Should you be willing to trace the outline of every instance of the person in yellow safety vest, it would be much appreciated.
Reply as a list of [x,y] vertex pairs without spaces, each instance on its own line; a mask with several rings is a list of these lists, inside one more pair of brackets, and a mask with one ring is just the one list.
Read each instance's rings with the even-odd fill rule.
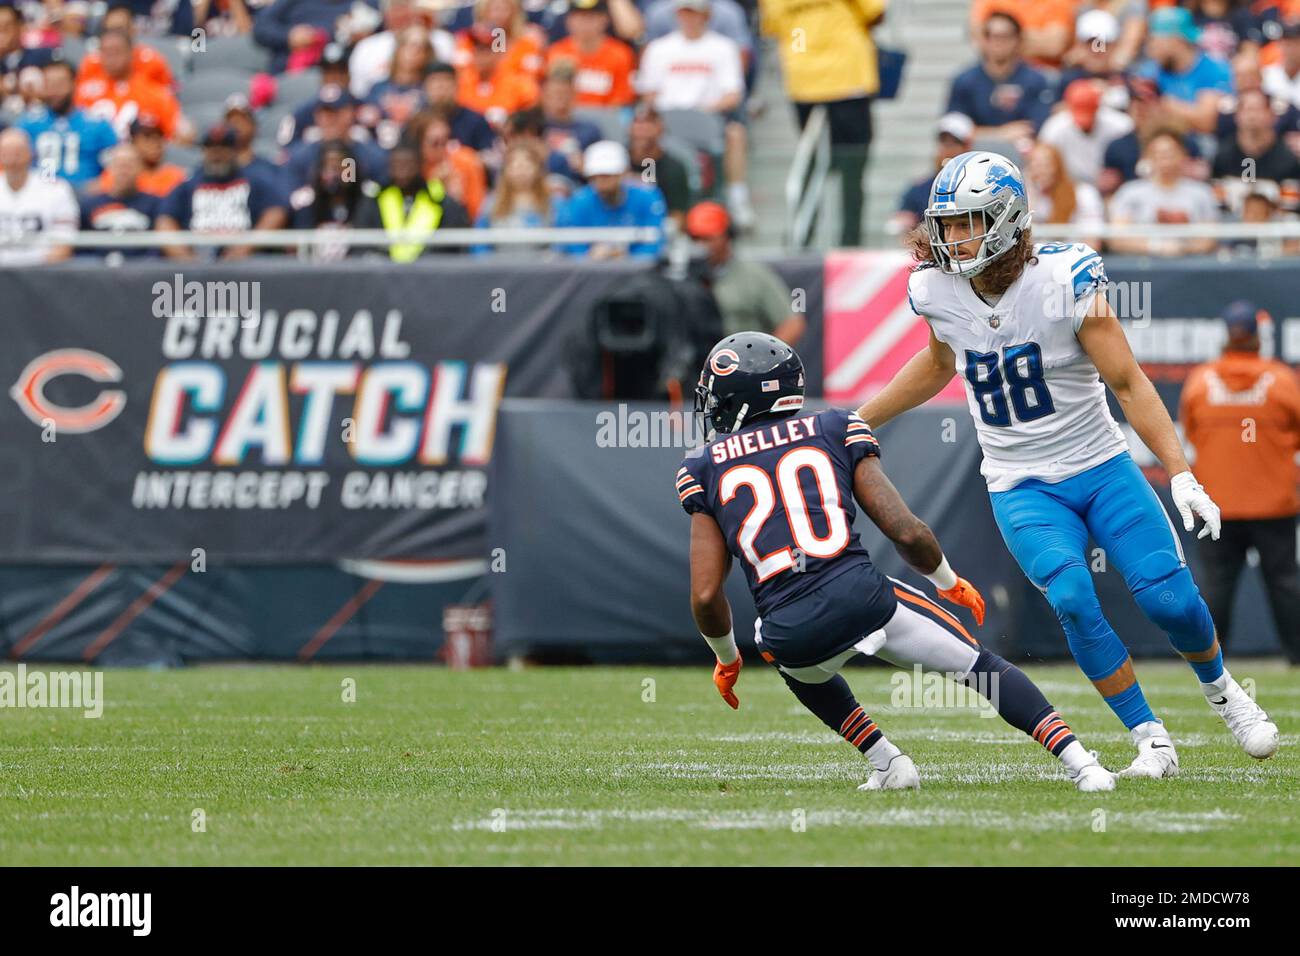
[[[470,224],[468,214],[464,206],[448,193],[443,183],[437,179],[426,180],[422,177],[418,149],[413,144],[402,142],[391,151],[389,159],[390,185],[382,189],[359,210],[357,228],[380,228],[391,231],[408,230],[423,234],[431,234],[441,228],[468,228]],[[422,255],[436,251],[451,252],[463,251],[461,247],[429,246],[423,242],[395,242],[388,247],[390,258],[395,262],[413,262]]]

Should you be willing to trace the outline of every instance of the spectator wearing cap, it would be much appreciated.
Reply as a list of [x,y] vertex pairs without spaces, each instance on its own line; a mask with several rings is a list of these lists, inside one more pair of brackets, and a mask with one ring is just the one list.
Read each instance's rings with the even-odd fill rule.
[[[342,21],[349,14],[354,0],[276,0],[270,6],[260,11],[255,18],[253,35],[256,42],[271,52],[271,73],[282,73],[289,69],[305,69],[316,63],[325,45],[338,36]],[[366,0],[355,0],[365,4]]]
[[581,176],[581,155],[586,148],[602,138],[600,129],[591,122],[577,118],[574,114],[576,101],[575,74],[572,63],[561,61],[552,64],[542,85],[539,105],[544,121],[543,137],[549,150],[558,153],[564,157],[576,175]]
[[705,248],[708,268],[708,281],[722,317],[723,337],[753,330],[773,335],[792,346],[796,345],[806,331],[806,318],[793,310],[790,289],[770,267],[762,263],[742,258],[736,254],[734,246],[735,232],[726,209],[716,202],[706,201],[693,206],[687,215],[685,225],[687,234]]
[[[153,47],[138,42],[134,13],[130,5],[114,4],[109,6],[99,24],[99,32],[122,31],[132,40],[130,58],[130,75],[173,92],[177,86],[168,61]],[[77,75],[78,84],[93,80],[108,80],[109,76],[105,69],[100,51],[91,49],[82,58]]]
[[44,175],[54,175],[66,180],[77,190],[99,176],[104,168],[103,161],[108,150],[118,143],[118,137],[111,124],[73,105],[75,67],[60,58],[49,63],[43,69],[42,105],[26,112],[16,124],[28,133],[34,147],[34,162]]
[[1006,12],[994,12],[984,20],[979,37],[980,61],[955,77],[951,85],[947,106],[947,112],[960,112],[970,117],[976,125],[975,138],[996,138],[1012,144],[1032,139],[1049,114],[1054,95],[1051,85],[1043,74],[1026,63],[1022,57],[1022,31],[1020,21]]
[[1270,96],[1279,99],[1293,107],[1300,108],[1300,18],[1282,24],[1277,45],[1279,55],[1277,61],[1261,68],[1262,89]]
[[1232,77],[1228,65],[1209,56],[1197,45],[1199,31],[1189,10],[1181,7],[1163,7],[1153,11],[1148,19],[1147,58],[1138,68],[1138,75],[1154,80],[1162,99],[1162,104],[1172,120],[1179,122],[1198,132],[1209,133],[1214,131],[1223,98],[1232,93]]
[[568,255],[604,259],[624,257],[657,258],[662,247],[662,228],[666,210],[662,196],[657,189],[628,182],[629,160],[626,149],[617,142],[604,140],[589,146],[584,155],[583,166],[588,183],[561,204],[557,212],[556,225],[560,227],[650,227],[660,231],[656,240],[628,245],[609,243],[568,243],[560,249]]
[[975,126],[971,119],[963,114],[953,112],[942,116],[936,126],[936,144],[933,170],[913,182],[904,192],[900,200],[899,208],[889,226],[890,233],[905,234],[920,223],[929,204],[933,182],[939,171],[947,161],[971,149]]
[[[496,187],[484,202],[475,224],[479,228],[528,229],[550,227],[554,220],[553,203],[547,183],[547,172],[540,151],[527,144],[518,144],[506,150]],[[512,245],[501,247],[500,252],[533,253],[545,247]],[[493,246],[479,245],[471,250],[476,254],[484,254],[493,251]]]
[[640,176],[643,182],[655,186],[663,197],[669,217],[680,225],[684,224],[685,216],[693,201],[693,195],[689,169],[682,160],[665,150],[662,144],[664,125],[660,114],[650,104],[641,104],[635,111],[629,127],[628,149],[632,173]]
[[636,55],[626,43],[611,36],[607,0],[571,0],[564,20],[568,35],[550,46],[547,52],[548,74],[559,63],[569,62],[574,74],[574,86],[577,105],[588,108],[608,108],[630,105],[635,99],[632,79],[636,66]]
[[172,91],[148,76],[133,69],[133,42],[129,34],[121,30],[109,30],[101,36],[99,50],[103,74],[78,81],[74,95],[74,103],[90,113],[112,122],[120,137],[125,136],[131,122],[137,115],[149,114],[156,118],[165,138],[184,142],[192,139],[192,132],[181,113],[180,105]]
[[740,48],[734,41],[708,29],[711,0],[675,0],[678,26],[676,30],[649,43],[644,49],[636,80],[637,91],[661,113],[672,110],[693,111],[715,114],[723,120],[724,138],[722,143],[727,205],[737,227],[742,230],[751,228],[754,218],[747,181],[748,153],[747,134],[739,113],[745,90]]
[[856,246],[860,242],[865,193],[864,179],[873,135],[872,101],[880,86],[876,47],[871,31],[884,17],[887,0],[857,0],[851,3],[826,0],[810,3],[805,0],[763,0],[760,6],[762,32],[775,40],[779,52],[786,94],[794,106],[800,129],[806,126],[816,108],[825,109],[830,133],[832,171],[838,175],[843,207],[840,240],[841,246]]
[[457,102],[458,82],[456,70],[449,62],[435,62],[431,66],[422,84],[425,105],[428,109],[442,112],[451,124],[453,140],[468,148],[480,153],[493,149],[498,136],[482,114]]
[[1074,38],[1077,0],[975,0],[970,11],[970,27],[972,35],[979,35],[994,13],[1011,15],[1021,26],[1021,53],[1035,65],[1052,69],[1059,67]]
[[555,197],[566,197],[584,183],[581,171],[582,156],[574,158],[549,147],[546,138],[546,120],[540,108],[536,107],[511,114],[502,129],[501,142],[501,153],[518,145],[526,145],[533,149],[541,159],[548,172],[548,186]]
[[1091,9],[1080,15],[1075,26],[1075,41],[1065,55],[1063,68],[1057,81],[1057,90],[1065,91],[1076,79],[1101,80],[1108,84],[1120,78],[1125,64],[1119,63],[1118,44],[1121,34],[1120,20],[1107,9]]
[[373,87],[389,77],[400,34],[410,26],[424,25],[433,60],[450,63],[455,53],[456,44],[452,35],[445,30],[432,28],[429,15],[422,11],[418,0],[384,0],[381,4],[384,29],[360,40],[353,49],[349,59],[351,93],[360,100],[367,99]]
[[1223,514],[1220,539],[1202,543],[1199,582],[1214,621],[1219,641],[1226,648],[1233,636],[1232,615],[1237,583],[1251,547],[1256,550],[1275,625],[1291,665],[1300,665],[1300,572],[1296,557],[1297,477],[1296,456],[1300,451],[1300,379],[1288,364],[1260,355],[1259,318],[1265,315],[1255,304],[1244,300],[1231,303],[1222,314],[1228,334],[1221,358],[1192,369],[1181,394],[1179,415],[1185,436],[1196,452],[1196,474]]
[[[381,228],[391,232],[408,231],[427,236],[440,229],[467,228],[471,221],[463,205],[454,198],[440,179],[423,175],[421,169],[421,152],[418,145],[404,140],[390,152],[388,172],[391,184],[363,203],[357,218],[357,228]],[[394,243],[388,247],[389,258],[396,263],[415,262],[420,256],[437,252],[456,252],[456,247],[432,246],[418,240]]]
[[510,114],[535,105],[539,96],[538,86],[531,73],[525,71],[500,48],[492,27],[482,23],[477,23],[462,36],[469,49],[458,52],[458,102],[482,114],[494,128],[499,128]]
[[1100,80],[1082,78],[1074,80],[1065,90],[1064,108],[1053,113],[1044,123],[1039,133],[1039,141],[1055,147],[1066,163],[1069,175],[1073,180],[1096,186],[1103,170],[1106,150],[1114,141],[1134,131],[1134,122],[1126,113],[1103,104],[1103,88]]
[[[160,127],[152,116],[146,115],[136,119],[129,128],[130,143],[135,149],[141,163],[141,170],[134,185],[141,192],[161,199],[169,194],[187,178],[188,172],[180,166],[165,162],[166,144]],[[116,187],[111,166],[105,169],[90,191],[97,193],[113,191]]]
[[[1118,224],[1179,224],[1216,222],[1219,218],[1218,205],[1213,192],[1206,183],[1189,178],[1184,174],[1187,152],[1181,135],[1176,130],[1167,129],[1156,132],[1147,143],[1142,155],[1150,174],[1125,184],[1115,193],[1110,206],[1111,220]],[[1216,247],[1216,240],[1208,236],[1195,238],[1145,238],[1131,237],[1112,239],[1109,244],[1111,251],[1169,257],[1212,252]]]
[[478,154],[456,142],[452,136],[450,120],[445,113],[435,110],[420,113],[407,128],[406,137],[418,147],[424,179],[441,181],[449,196],[465,207],[470,222],[477,216],[487,191],[487,179],[485,166]]
[[305,137],[318,134],[309,132],[315,129],[314,115],[320,90],[330,87],[350,89],[349,58],[346,50],[341,44],[331,43],[323,47],[318,64],[320,82],[317,95],[295,107],[289,117],[282,119],[276,134],[278,144],[287,149],[297,145]]
[[294,189],[311,181],[313,171],[318,161],[320,142],[328,140],[347,141],[352,147],[358,162],[356,173],[359,178],[383,181],[388,163],[383,149],[373,142],[366,130],[356,124],[355,101],[347,89],[340,86],[326,86],[321,89],[313,112],[314,126],[305,131],[302,142],[290,152],[284,171],[289,188]]
[[256,154],[254,147],[257,131],[257,121],[256,116],[247,98],[241,94],[234,94],[225,99],[223,121],[236,132],[237,163],[246,170],[252,170],[262,176],[277,179],[282,175],[282,167]]
[[[238,149],[235,129],[220,123],[209,129],[202,140],[202,160],[199,168],[163,200],[157,223],[158,232],[187,230],[198,233],[225,234],[251,230],[270,230],[284,228],[288,218],[288,201],[280,181],[240,167],[237,159]],[[251,246],[224,246],[216,257],[226,260],[249,257],[254,251]],[[192,260],[197,256],[189,247],[168,246],[164,254],[173,259]]]
[[1276,132],[1276,117],[1265,94],[1255,91],[1239,95],[1237,103],[1234,137],[1218,144],[1211,173],[1228,192],[1258,180],[1266,180],[1280,183],[1291,181],[1292,190],[1300,176],[1300,160],[1283,142]]
[[[81,205],[81,230],[86,231],[141,234],[153,231],[162,202],[160,198],[140,191],[137,185],[144,168],[138,152],[131,143],[122,143],[110,149],[107,165],[111,185],[107,191],[83,197]],[[116,249],[95,248],[82,253],[112,260],[124,258],[155,258],[160,254],[156,248],[129,246]]]
[[1072,178],[1065,157],[1057,147],[1040,140],[1031,150],[1026,167],[1026,184],[1035,224],[1067,224],[1075,227],[1076,239],[1100,249],[1100,229],[1105,223],[1105,208],[1100,194],[1094,186],[1084,181],[1077,181]]

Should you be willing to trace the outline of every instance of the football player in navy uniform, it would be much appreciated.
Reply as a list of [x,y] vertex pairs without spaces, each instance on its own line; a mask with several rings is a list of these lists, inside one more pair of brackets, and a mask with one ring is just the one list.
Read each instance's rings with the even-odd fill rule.
[[725,701],[735,709],[739,704],[734,688],[742,666],[723,585],[734,557],[741,563],[759,614],[755,627],[755,645],[805,707],[870,759],[873,769],[862,790],[918,788],[920,779],[913,761],[890,742],[856,699],[840,671],[855,654],[874,656],[902,666],[944,673],[987,696],[1006,722],[1030,735],[1058,758],[1081,791],[1112,790],[1116,779],[1081,744],[1041,692],[1018,668],[980,646],[959,619],[920,591],[877,570],[854,530],[855,501],[890,539],[907,563],[934,584],[941,598],[970,609],[982,624],[985,604],[975,587],[952,571],[932,531],[911,512],[882,469],[878,441],[859,415],[844,410],[804,411],[804,366],[795,351],[774,336],[748,331],[722,339],[710,352],[696,390],[696,409],[715,437],[687,455],[677,474],[676,490],[691,519],[690,565],[692,614],[717,660],[713,679]]

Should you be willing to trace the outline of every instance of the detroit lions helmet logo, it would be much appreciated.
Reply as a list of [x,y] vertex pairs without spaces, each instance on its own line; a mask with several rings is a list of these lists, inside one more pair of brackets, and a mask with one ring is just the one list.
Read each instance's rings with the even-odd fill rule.
[[996,164],[989,167],[986,175],[994,195],[998,194],[1004,189],[1010,189],[1014,195],[1022,198],[1026,197],[1023,183],[1018,175],[1006,166],[1001,164]]

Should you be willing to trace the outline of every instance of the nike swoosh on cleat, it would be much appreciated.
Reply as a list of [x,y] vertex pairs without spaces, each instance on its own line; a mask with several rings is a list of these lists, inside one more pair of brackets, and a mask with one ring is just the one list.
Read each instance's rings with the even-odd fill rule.
[[1173,749],[1171,745],[1164,745],[1157,743],[1152,743],[1149,749]]
[[1222,706],[1226,704],[1227,700],[1226,696],[1218,700],[1211,700],[1211,703],[1216,706]]

